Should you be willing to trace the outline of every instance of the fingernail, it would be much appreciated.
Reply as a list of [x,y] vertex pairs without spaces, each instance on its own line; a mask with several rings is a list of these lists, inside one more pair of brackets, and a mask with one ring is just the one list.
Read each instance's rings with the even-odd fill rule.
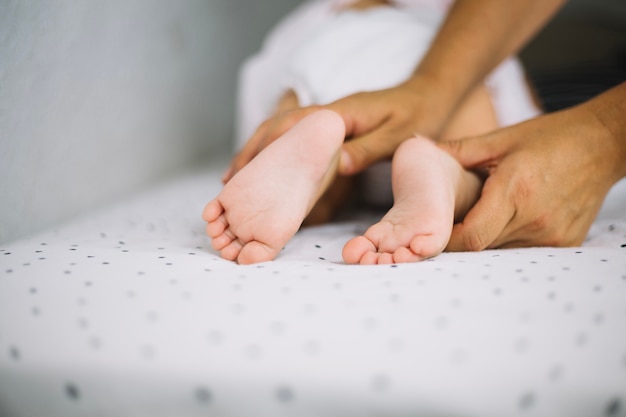
[[339,168],[339,172],[346,174],[351,172],[353,165],[350,154],[346,151],[342,150],[340,155]]

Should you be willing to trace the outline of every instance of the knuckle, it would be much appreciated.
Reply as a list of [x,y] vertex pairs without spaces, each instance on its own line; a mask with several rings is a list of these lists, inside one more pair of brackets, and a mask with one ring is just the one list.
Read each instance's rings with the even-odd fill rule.
[[[548,228],[551,222],[549,215],[544,213],[536,216],[529,222],[528,227],[529,231],[533,233],[538,233],[545,232]],[[553,231],[552,234],[556,234]]]
[[542,246],[562,247],[571,246],[576,246],[575,239],[569,236],[565,230],[560,229],[551,230],[542,240]]
[[464,246],[467,251],[475,252],[483,250],[486,246],[484,242],[484,238],[480,234],[475,231],[469,230],[464,234],[463,239]]

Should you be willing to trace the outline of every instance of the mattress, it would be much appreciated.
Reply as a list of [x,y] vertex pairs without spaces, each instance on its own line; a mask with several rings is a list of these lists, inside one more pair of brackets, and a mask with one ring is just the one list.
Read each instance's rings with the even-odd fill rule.
[[421,263],[373,266],[348,266],[341,261],[341,246],[376,220],[376,213],[360,213],[341,222],[301,230],[274,261],[245,267],[221,259],[211,248],[200,214],[205,203],[220,191],[219,170],[214,166],[182,175],[135,196],[39,234],[0,246],[0,416],[537,416],[626,416],[626,182],[614,187],[582,247],[491,250],[475,253],[446,253]]

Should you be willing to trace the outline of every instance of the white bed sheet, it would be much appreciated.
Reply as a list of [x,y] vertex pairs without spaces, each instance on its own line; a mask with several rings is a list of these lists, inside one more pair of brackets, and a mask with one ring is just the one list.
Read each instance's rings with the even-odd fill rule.
[[457,416],[626,416],[626,182],[616,186],[582,248],[541,248],[445,254],[423,263],[368,267],[344,265],[341,260],[341,245],[373,221],[367,216],[355,220],[301,231],[274,262],[242,267],[223,260],[212,251],[200,215],[203,205],[221,189],[217,170],[189,174],[129,200],[36,236],[0,246],[0,416]]

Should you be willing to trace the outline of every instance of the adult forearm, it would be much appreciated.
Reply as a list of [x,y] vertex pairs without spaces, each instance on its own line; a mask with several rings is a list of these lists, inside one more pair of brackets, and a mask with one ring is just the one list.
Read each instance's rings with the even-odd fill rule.
[[440,111],[448,114],[505,58],[518,52],[545,24],[564,4],[565,0],[457,0],[450,10],[447,17],[430,49],[407,84],[416,83],[421,89],[426,82],[438,91]]

